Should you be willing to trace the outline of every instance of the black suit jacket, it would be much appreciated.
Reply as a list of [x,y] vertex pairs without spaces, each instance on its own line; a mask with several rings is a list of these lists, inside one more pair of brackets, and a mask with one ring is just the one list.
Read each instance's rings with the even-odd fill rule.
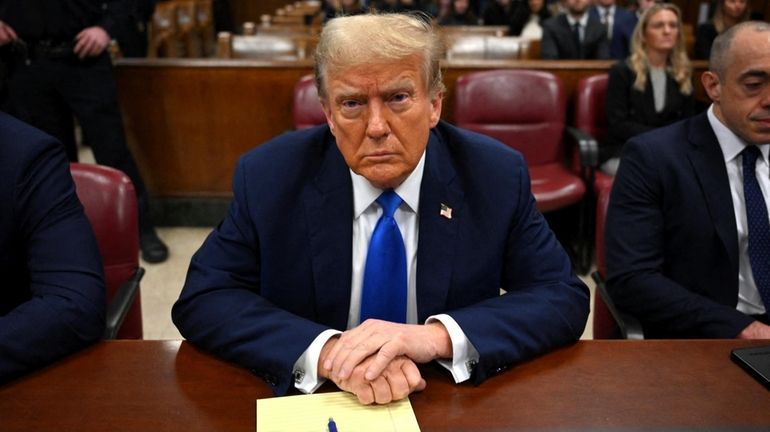
[[78,199],[63,146],[47,135],[0,111],[0,383],[51,363],[98,340],[104,332],[105,292],[101,259],[95,237]]
[[600,155],[602,161],[620,156],[623,144],[629,139],[640,134],[659,127],[665,126],[688,117],[694,114],[694,101],[692,95],[683,94],[679,89],[679,85],[670,74],[667,74],[666,91],[666,101],[663,109],[660,113],[656,112],[655,107],[652,82],[648,74],[645,90],[641,92],[633,87],[636,75],[624,60],[612,66],[610,70],[607,91],[606,108],[609,127],[607,137],[601,144]]
[[689,119],[633,138],[626,145],[613,188],[608,211],[605,237],[608,288],[618,307],[629,312],[641,320],[646,336],[666,338],[732,338],[752,322],[752,318],[736,310],[738,294],[738,251],[737,230],[726,168],[720,146],[704,112]]
[[597,18],[589,15],[582,43],[582,50],[576,45],[570,25],[565,14],[560,14],[543,22],[543,34],[541,42],[541,58],[546,59],[609,59],[609,45],[607,40],[605,28]]

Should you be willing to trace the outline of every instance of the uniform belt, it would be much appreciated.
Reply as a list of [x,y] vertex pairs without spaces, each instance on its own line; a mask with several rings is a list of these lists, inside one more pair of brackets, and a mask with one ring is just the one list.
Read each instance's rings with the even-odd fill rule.
[[27,44],[28,55],[29,59],[35,60],[38,59],[64,59],[74,56],[75,41],[45,40],[39,40],[37,41],[32,41]]

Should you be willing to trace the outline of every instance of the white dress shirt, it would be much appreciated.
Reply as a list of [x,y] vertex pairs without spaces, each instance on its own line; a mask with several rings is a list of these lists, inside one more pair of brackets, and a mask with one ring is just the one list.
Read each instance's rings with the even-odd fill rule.
[[[353,208],[354,212],[353,227],[351,296],[347,328],[352,329],[359,325],[361,296],[366,258],[370,238],[383,210],[375,201],[383,191],[373,186],[365,178],[350,171],[353,188]],[[393,216],[403,237],[406,254],[407,270],[407,324],[417,324],[417,311],[416,290],[419,200],[420,190],[425,164],[425,153],[423,153],[418,165],[402,184],[394,190],[404,200]],[[457,383],[469,379],[472,368],[478,361],[479,355],[454,319],[444,313],[427,318],[426,323],[440,321],[446,328],[452,341],[453,359],[438,359],[438,363],[450,371]],[[325,381],[317,376],[317,365],[321,350],[328,339],[341,332],[334,330],[326,330],[315,339],[294,365],[295,387],[306,393],[313,393]]]
[[[720,145],[727,170],[737,229],[739,254],[739,290],[737,310],[749,315],[763,314],[766,310],[753,278],[748,253],[748,228],[743,189],[742,152],[748,144],[729,129],[713,114],[713,104],[707,112],[708,119]],[[768,144],[756,146],[761,150],[761,157],[756,160],[756,177],[765,200],[766,205],[770,204],[770,166],[768,162]],[[770,214],[770,206],[767,213]]]

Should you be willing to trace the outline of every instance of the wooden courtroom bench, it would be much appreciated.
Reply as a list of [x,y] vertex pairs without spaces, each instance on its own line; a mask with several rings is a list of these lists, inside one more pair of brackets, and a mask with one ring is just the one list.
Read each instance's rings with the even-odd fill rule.
[[[183,199],[187,202],[203,199],[219,199],[226,201],[231,195],[231,176],[238,157],[252,148],[276,136],[292,129],[292,98],[294,85],[302,76],[313,72],[313,60],[280,61],[202,59],[121,59],[116,62],[115,72],[128,141],[150,192],[161,203],[165,200]],[[570,107],[577,82],[584,77],[607,72],[613,61],[555,61],[535,60],[489,61],[446,61],[443,70],[447,93],[443,105],[442,118],[452,123],[454,106],[453,99],[455,84],[459,76],[473,72],[494,69],[533,69],[551,72],[558,76],[564,84]],[[706,68],[706,62],[695,62],[696,97],[706,100],[700,82],[700,75]]]

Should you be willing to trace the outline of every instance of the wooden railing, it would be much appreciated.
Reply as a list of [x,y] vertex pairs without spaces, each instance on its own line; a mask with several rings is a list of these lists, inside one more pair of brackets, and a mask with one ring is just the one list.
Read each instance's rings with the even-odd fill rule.
[[[115,68],[118,88],[128,139],[149,189],[156,197],[228,197],[231,190],[231,174],[238,157],[250,149],[292,128],[291,108],[294,84],[304,75],[312,73],[313,65],[310,60],[279,62],[244,60],[124,59],[117,61]],[[612,61],[563,61],[519,60],[521,61],[445,62],[443,70],[445,83],[448,90],[443,103],[442,118],[450,122],[453,118],[455,84],[459,76],[476,71],[495,69],[533,69],[553,72],[564,83],[570,107],[577,83],[581,78],[607,72]],[[700,75],[706,68],[706,62],[694,62],[696,98],[706,99],[700,83]]]

